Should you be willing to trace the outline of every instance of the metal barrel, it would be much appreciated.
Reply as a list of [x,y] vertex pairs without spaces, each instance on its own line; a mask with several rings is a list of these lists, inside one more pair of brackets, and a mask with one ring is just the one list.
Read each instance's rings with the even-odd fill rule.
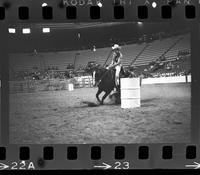
[[140,84],[140,78],[121,78],[121,108],[131,108],[140,107],[141,105],[141,101]]

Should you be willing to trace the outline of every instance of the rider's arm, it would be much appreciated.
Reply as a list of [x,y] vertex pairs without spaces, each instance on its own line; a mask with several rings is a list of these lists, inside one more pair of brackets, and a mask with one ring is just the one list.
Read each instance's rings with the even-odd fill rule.
[[111,67],[114,63],[113,58],[110,64]]
[[114,63],[113,60],[112,60],[110,64],[107,68],[108,69],[112,67]]

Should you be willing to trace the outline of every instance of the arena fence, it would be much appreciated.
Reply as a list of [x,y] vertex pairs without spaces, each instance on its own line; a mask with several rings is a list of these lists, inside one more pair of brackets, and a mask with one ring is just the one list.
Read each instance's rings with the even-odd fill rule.
[[76,77],[72,79],[67,80],[65,79],[60,79],[42,80],[33,80],[15,81],[10,81],[9,84],[9,89],[10,93],[19,93],[23,92],[25,93],[29,92],[29,93],[33,92],[46,91],[53,91],[64,90],[68,90],[69,84],[73,84],[75,89],[80,88],[94,87],[93,86],[93,80],[91,76],[86,76],[84,77]]
[[186,83],[191,82],[191,75],[186,75],[188,76],[179,76],[167,77],[151,78],[147,78],[142,80],[142,84],[157,84],[172,83]]

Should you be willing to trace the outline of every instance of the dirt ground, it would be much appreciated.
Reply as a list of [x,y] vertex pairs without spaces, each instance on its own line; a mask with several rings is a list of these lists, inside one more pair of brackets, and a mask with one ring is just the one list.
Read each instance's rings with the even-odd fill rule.
[[190,142],[190,122],[191,118],[190,99],[190,84],[184,84],[181,83],[177,84],[147,85],[142,85],[141,90],[141,107],[133,109],[121,109],[120,105],[114,105],[107,99],[104,106],[89,107],[81,102],[85,101],[96,102],[95,95],[97,88],[89,88],[77,89],[71,92],[67,91],[42,92],[36,93],[26,93],[10,94],[10,142],[20,144],[64,144],[109,143],[186,143]]

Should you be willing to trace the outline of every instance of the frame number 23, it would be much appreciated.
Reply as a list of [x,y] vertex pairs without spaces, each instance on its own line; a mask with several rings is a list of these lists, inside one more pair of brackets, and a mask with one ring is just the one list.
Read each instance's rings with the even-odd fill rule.
[[115,169],[129,169],[129,162],[115,162],[114,170]]

